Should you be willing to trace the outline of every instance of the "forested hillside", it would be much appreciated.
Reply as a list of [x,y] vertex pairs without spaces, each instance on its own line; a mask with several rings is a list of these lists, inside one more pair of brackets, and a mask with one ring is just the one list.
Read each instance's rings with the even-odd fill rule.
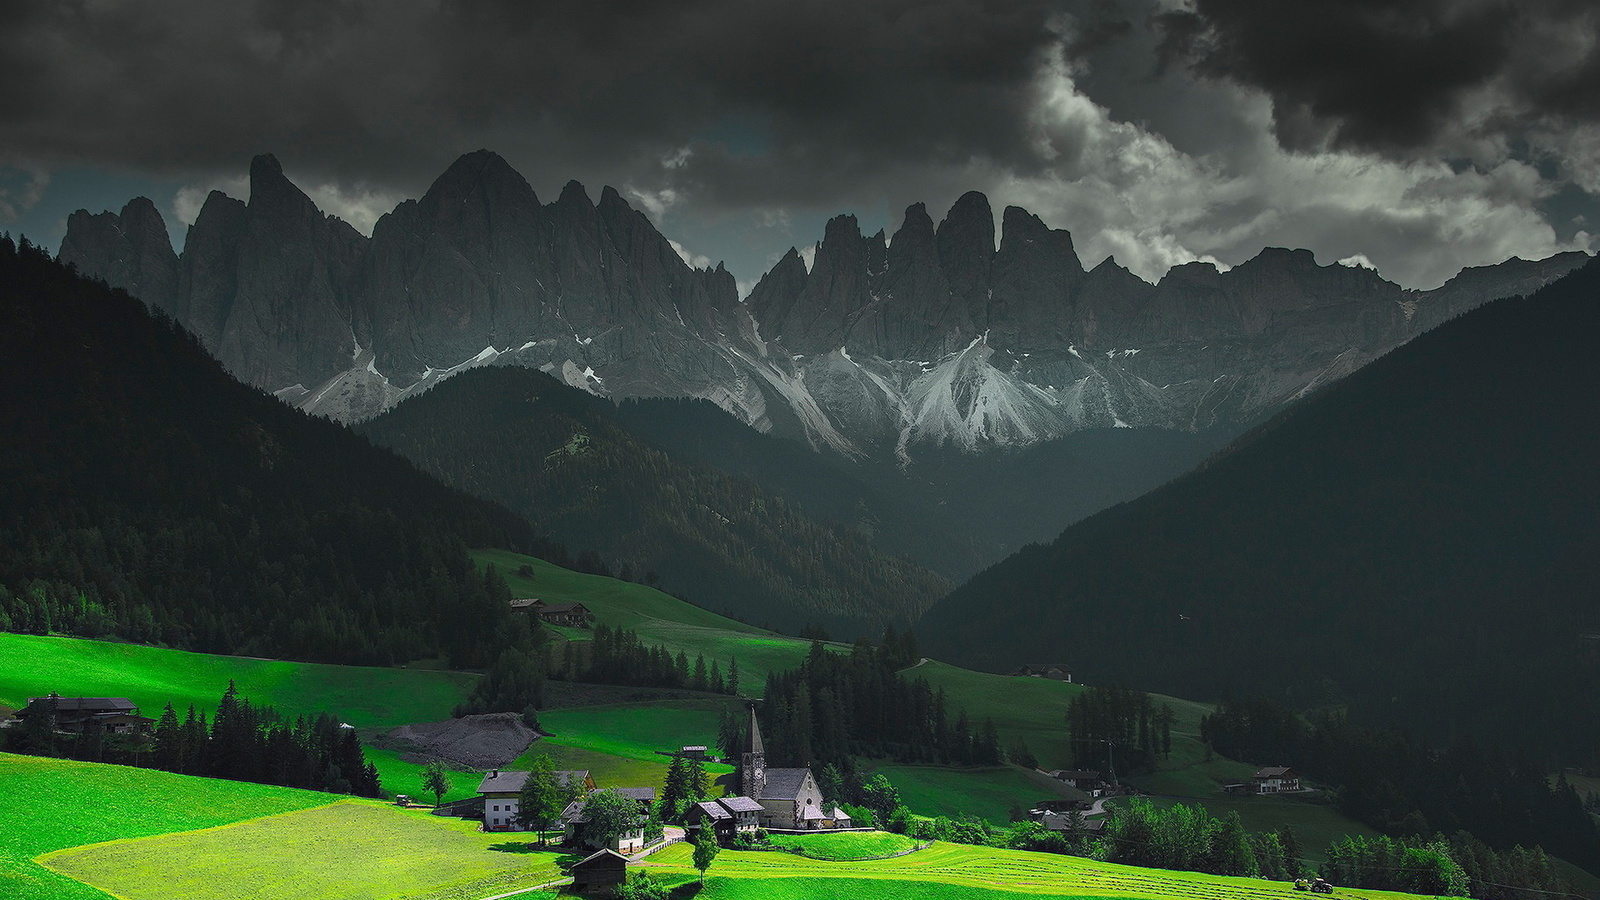
[[881,551],[904,556],[948,578],[964,579],[1031,542],[1046,540],[1090,514],[1145,493],[1186,472],[1244,430],[1238,426],[1218,426],[1196,432],[1151,428],[1112,428],[1082,431],[1024,448],[974,454],[948,448],[922,447],[910,463],[815,452],[804,444],[753,430],[706,400],[656,399],[627,400],[618,405],[618,419],[630,432],[679,461],[710,466],[751,479],[764,490],[798,504],[813,518],[840,525]]
[[1027,660],[1066,661],[1086,682],[1118,681],[1199,698],[1261,693],[1299,709],[1347,707],[1369,721],[1402,723],[1431,742],[1485,738],[1566,765],[1596,766],[1600,734],[1600,573],[1593,561],[1600,539],[1600,421],[1593,415],[1600,365],[1591,337],[1600,331],[1600,265],[1591,264],[1528,298],[1503,299],[1448,323],[1270,421],[1207,466],[1151,495],[1102,513],[987,570],[932,608],[917,628],[926,648],[942,658],[999,669]]
[[562,385],[543,373],[524,368],[494,367],[464,373],[360,427],[360,432],[463,490],[500,501],[538,522],[548,535],[577,550],[594,550],[618,568],[617,574],[681,593],[698,604],[754,622],[792,628],[812,624],[852,631],[913,618],[951,587],[947,580],[907,560],[876,552],[862,536],[809,518],[795,505],[758,488],[753,482],[706,466],[683,464],[634,437],[618,423],[614,404]]
[[309,417],[233,380],[191,335],[123,292],[80,277],[39,249],[0,239],[0,380],[8,397],[0,406],[0,630],[118,638],[212,652],[380,664],[444,655],[455,664],[480,665],[507,617],[505,585],[484,577],[467,556],[468,546],[541,547],[530,525],[507,510],[446,487],[338,425]]

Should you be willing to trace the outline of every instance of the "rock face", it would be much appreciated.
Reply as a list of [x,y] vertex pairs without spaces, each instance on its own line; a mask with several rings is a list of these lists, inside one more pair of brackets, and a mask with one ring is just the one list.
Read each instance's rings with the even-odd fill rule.
[[811,268],[791,249],[741,302],[731,273],[688,266],[649,221],[609,187],[595,204],[576,181],[547,205],[499,155],[482,150],[459,158],[418,201],[407,201],[379,220],[370,239],[319,211],[268,155],[252,161],[249,204],[213,193],[175,256],[156,207],[140,197],[118,214],[73,214],[61,258],[172,313],[240,377],[308,410],[348,421],[363,420],[465,368],[492,363],[538,367],[579,388],[615,398],[654,396],[708,398],[758,429],[788,434],[846,453],[911,455],[920,444],[972,450],[1030,444],[1082,429],[1119,426],[1191,429],[1244,422],[1339,377],[1448,318],[1502,295],[1532,291],[1586,261],[1579,253],[1468,270],[1434,292],[1407,291],[1366,269],[1317,265],[1310,251],[1271,248],[1225,273],[1204,262],[1178,266],[1152,286],[1108,259],[1086,273],[1069,235],[1017,206],[1002,211],[998,248],[992,209],[982,193],[964,194],[937,225],[921,203],[911,206],[894,235],[863,235],[853,215],[830,220]]

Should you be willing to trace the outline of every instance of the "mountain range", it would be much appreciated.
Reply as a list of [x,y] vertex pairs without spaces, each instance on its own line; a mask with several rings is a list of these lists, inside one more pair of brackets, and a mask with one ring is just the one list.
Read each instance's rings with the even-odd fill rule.
[[1594,550],[1599,545],[1600,431],[1592,409],[1600,362],[1588,345],[1600,324],[1600,263],[1592,263],[1530,296],[1501,299],[1443,325],[1256,428],[1199,469],[1143,497],[1102,512],[985,570],[930,609],[917,625],[923,646],[939,657],[994,670],[1028,661],[1065,662],[1089,683],[1128,683],[1195,696],[1267,696],[1296,709],[1350,710],[1418,732],[1435,744],[1484,740],[1585,767],[1600,765],[1600,616]]
[[73,214],[58,258],[147,300],[191,330],[236,376],[308,411],[348,422],[365,420],[467,368],[494,363],[537,367],[571,386],[614,399],[657,397],[707,399],[758,430],[805,440],[813,448],[907,463],[933,447],[971,451],[1023,447],[1096,428],[1239,429],[1467,309],[1501,296],[1531,291],[1585,262],[1581,252],[1466,270],[1434,291],[1407,290],[1364,268],[1317,264],[1310,251],[1271,249],[1225,272],[1205,262],[1177,266],[1152,286],[1109,259],[1085,270],[1069,235],[1017,206],[1003,210],[998,238],[990,202],[978,192],[963,195],[937,225],[922,204],[911,205],[896,233],[863,235],[853,215],[831,219],[809,265],[792,249],[742,298],[725,268],[691,268],[652,223],[609,186],[595,204],[575,181],[548,204],[501,157],[481,150],[459,158],[417,201],[406,201],[377,221],[370,238],[319,210],[268,154],[252,160],[248,203],[212,192],[176,254],[163,219],[151,201],[135,198],[119,213]]

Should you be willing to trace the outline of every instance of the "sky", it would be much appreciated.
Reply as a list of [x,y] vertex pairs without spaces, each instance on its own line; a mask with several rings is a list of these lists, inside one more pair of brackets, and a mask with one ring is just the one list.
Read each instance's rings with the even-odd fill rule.
[[1111,256],[1149,281],[1190,260],[1236,265],[1268,246],[1308,247],[1322,264],[1368,265],[1407,287],[1433,288],[1463,267],[1600,247],[1600,4],[1590,0],[800,0],[778,3],[743,0],[81,0],[53,3],[0,1],[0,228],[55,249],[73,209],[116,210],[136,194],[154,199],[178,243],[210,189],[247,199],[249,159],[268,151],[321,207],[365,231],[403,199],[419,197],[458,155],[485,147],[503,155],[548,203],[574,178],[598,201],[602,185],[614,186],[699,266],[724,261],[746,291],[791,245],[809,253],[831,215],[855,213],[866,231],[896,230],[908,205],[924,201],[937,223],[962,192],[982,190],[998,213],[1015,204],[1070,232],[1086,267]]

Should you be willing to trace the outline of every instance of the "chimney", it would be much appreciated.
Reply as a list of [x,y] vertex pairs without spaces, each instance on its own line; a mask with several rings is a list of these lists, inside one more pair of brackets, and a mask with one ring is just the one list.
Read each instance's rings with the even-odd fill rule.
[[497,778],[499,775],[499,771],[497,767],[491,771],[490,778]]

